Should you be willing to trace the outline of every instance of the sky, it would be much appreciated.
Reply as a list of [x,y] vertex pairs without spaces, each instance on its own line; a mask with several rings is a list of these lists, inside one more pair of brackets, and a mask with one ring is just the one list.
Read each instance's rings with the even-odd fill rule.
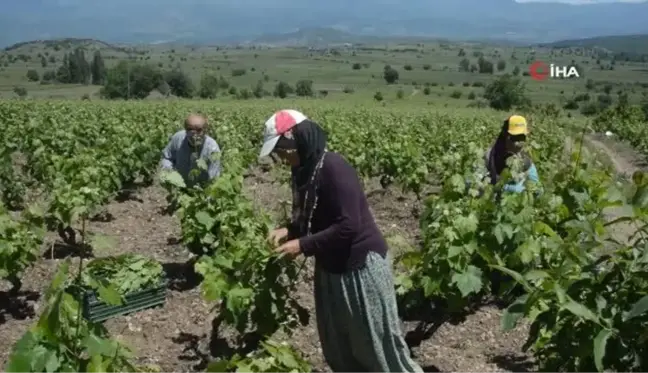
[[640,3],[648,1],[648,0],[515,0],[520,3],[529,2],[557,2],[571,4],[582,4],[605,3]]

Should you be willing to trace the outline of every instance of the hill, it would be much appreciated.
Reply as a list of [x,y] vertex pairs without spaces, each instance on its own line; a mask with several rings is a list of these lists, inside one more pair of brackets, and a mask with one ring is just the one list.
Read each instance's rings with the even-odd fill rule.
[[[252,45],[271,47],[311,47],[315,48],[348,44],[361,45],[405,44],[410,45],[421,43],[454,43],[450,39],[408,36],[376,36],[355,34],[331,28],[321,27],[323,28],[305,28],[292,32],[285,33],[267,34],[252,40],[241,43],[222,43],[213,45],[231,46]],[[28,53],[41,49],[71,50],[79,47],[89,50],[110,50],[111,52],[132,53],[148,49],[164,49],[194,47],[209,47],[209,45],[196,45],[192,43],[172,42],[162,42],[141,44],[111,43],[101,40],[89,38],[63,38],[59,39],[37,40],[19,42],[3,48],[3,52],[10,52],[15,54]],[[483,44],[502,46],[525,46],[522,44],[507,40],[484,40],[468,40],[464,43]]]
[[303,28],[332,28],[363,36],[407,36],[464,39],[507,39],[532,43],[611,35],[648,33],[645,17],[648,12],[648,3],[599,3],[579,5],[540,2],[534,3],[519,3],[513,0],[460,0],[448,1],[408,0],[406,6],[394,0],[359,0],[350,4],[346,1],[280,0],[269,3],[259,0],[224,1],[185,0],[180,7],[175,0],[154,0],[100,2],[71,0],[55,1],[34,0],[27,2],[13,2],[0,13],[0,45],[7,45],[22,41],[81,36],[112,42],[143,43],[168,42],[210,44],[228,42],[250,42],[269,34],[291,33]]
[[563,40],[542,45],[543,46],[558,48],[574,47],[597,48],[603,49],[613,53],[646,54],[648,54],[648,34],[640,34],[636,35],[603,36],[581,39]]
[[374,41],[378,41],[379,37],[360,36],[332,28],[322,27],[317,28],[305,28],[292,32],[286,33],[266,34],[249,42],[252,44],[256,44],[278,46],[309,46],[313,47],[340,44],[349,43],[360,43]]
[[87,38],[61,38],[63,39],[40,40],[35,40],[17,43],[4,48],[4,52],[15,52],[19,53],[25,50],[30,50],[42,48],[45,49],[58,49],[67,50],[79,47],[88,50],[93,50],[97,49],[102,50],[109,50],[126,53],[134,49],[131,47],[118,45],[95,39]]
[[[321,27],[319,28],[303,28],[292,32],[284,33],[267,34],[240,44],[257,45],[275,47],[317,47],[341,45],[345,44],[366,45],[373,45],[389,43],[411,44],[437,42],[453,43],[452,39],[408,36],[377,36],[356,34],[332,28]],[[181,42],[161,42],[138,45],[119,43],[113,43],[91,38],[60,38],[62,39],[35,40],[16,43],[4,48],[4,52],[16,52],[20,53],[22,49],[72,49],[79,47],[89,50],[108,50],[125,53],[134,52],[140,49],[156,47],[188,46]],[[544,48],[561,48],[580,47],[594,49],[601,49],[611,53],[648,54],[648,33],[638,35],[626,35],[604,36],[582,39],[573,39],[531,45]],[[528,46],[528,44],[504,39],[477,38],[464,40],[465,43],[484,44],[503,47]]]
[[259,45],[282,46],[304,46],[313,47],[330,46],[346,44],[356,44],[372,45],[388,43],[405,43],[414,44],[441,40],[441,39],[429,37],[403,36],[381,36],[351,33],[331,27],[319,27],[317,28],[301,28],[293,32],[283,33],[267,34],[252,40],[246,43]]

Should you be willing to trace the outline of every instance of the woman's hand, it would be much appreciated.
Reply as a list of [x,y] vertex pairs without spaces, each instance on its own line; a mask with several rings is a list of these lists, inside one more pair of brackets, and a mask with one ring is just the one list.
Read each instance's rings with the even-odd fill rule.
[[300,254],[301,250],[299,239],[294,239],[285,243],[274,250],[277,254],[284,255],[290,258],[294,258]]
[[283,240],[288,236],[288,229],[286,228],[280,228],[274,230],[269,234],[268,239],[269,242],[276,246]]

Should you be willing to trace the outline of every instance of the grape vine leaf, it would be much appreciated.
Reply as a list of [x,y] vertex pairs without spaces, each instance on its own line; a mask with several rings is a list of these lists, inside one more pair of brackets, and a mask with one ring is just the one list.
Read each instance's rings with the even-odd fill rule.
[[648,310],[648,295],[647,295],[643,297],[633,305],[632,309],[627,313],[623,315],[623,321],[627,321],[644,313]]
[[160,178],[161,182],[170,184],[176,187],[182,188],[186,187],[186,183],[182,177],[178,172],[174,170],[175,171],[166,171],[161,173]]
[[117,246],[117,242],[114,238],[104,235],[92,234],[90,238],[90,244],[93,250],[97,253],[105,252]]
[[506,331],[512,330],[516,326],[518,321],[524,316],[525,310],[525,304],[528,298],[528,294],[524,294],[513,302],[504,312],[501,319],[501,330]]
[[110,341],[100,337],[96,335],[88,335],[85,340],[84,343],[90,355],[99,355],[110,356],[114,354],[115,350]]
[[457,287],[460,291],[464,297],[465,297],[472,293],[478,293],[481,289],[483,285],[481,277],[483,272],[478,268],[472,265],[467,267],[465,271],[461,273],[457,273],[453,274],[452,279],[452,283],[456,284]]
[[610,336],[612,335],[612,331],[608,329],[602,329],[598,334],[594,340],[593,354],[596,367],[599,372],[602,372],[604,369],[603,362],[603,358],[605,357],[607,341]]
[[24,354],[16,354],[11,357],[11,359],[5,369],[8,372],[31,372],[31,365],[32,357],[28,355],[23,353]]

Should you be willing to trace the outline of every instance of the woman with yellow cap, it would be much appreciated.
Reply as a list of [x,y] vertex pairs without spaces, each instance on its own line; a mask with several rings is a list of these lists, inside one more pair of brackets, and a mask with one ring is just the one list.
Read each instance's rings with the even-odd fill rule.
[[536,167],[527,153],[522,149],[529,133],[526,119],[519,115],[513,115],[505,120],[501,131],[493,146],[487,150],[485,157],[486,167],[489,174],[491,184],[495,185],[499,181],[503,171],[508,167],[507,160],[512,156],[518,156],[522,158],[524,173],[526,177],[516,183],[514,181],[503,186],[504,191],[514,192],[519,193],[525,190],[525,181],[528,180],[538,183],[539,179]]

